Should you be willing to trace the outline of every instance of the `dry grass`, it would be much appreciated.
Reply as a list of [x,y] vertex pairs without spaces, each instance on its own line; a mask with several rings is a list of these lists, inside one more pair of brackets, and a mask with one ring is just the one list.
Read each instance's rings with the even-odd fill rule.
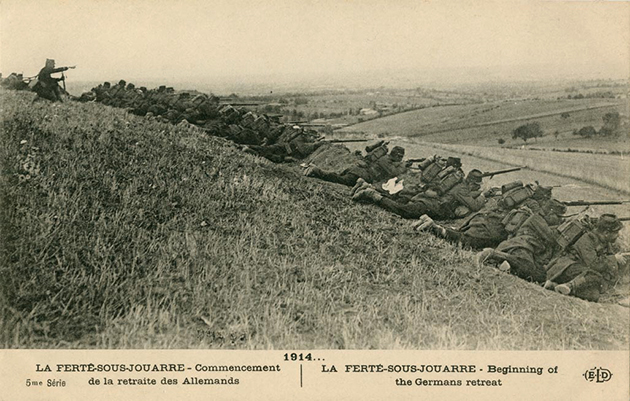
[[224,141],[208,137],[194,129],[152,122],[97,104],[30,104],[29,94],[0,92],[2,108],[0,248],[0,345],[10,348],[234,348],[245,349],[296,348],[397,349],[627,349],[629,341],[628,310],[611,304],[593,304],[548,292],[537,286],[473,263],[473,254],[428,235],[412,233],[408,223],[377,208],[353,203],[346,187],[304,178],[295,167],[280,166],[241,152]]

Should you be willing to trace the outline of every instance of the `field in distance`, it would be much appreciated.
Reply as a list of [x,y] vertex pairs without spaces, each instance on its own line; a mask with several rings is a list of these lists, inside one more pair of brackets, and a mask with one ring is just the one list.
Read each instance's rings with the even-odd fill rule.
[[[585,139],[571,134],[573,131],[590,125],[598,129],[603,125],[603,117],[606,113],[618,112],[627,119],[627,99],[561,99],[537,100],[531,99],[520,101],[504,101],[491,103],[433,107],[385,117],[361,123],[340,129],[338,133],[362,132],[367,136],[396,136],[420,138],[427,142],[484,146],[501,146],[498,141],[501,139],[506,142],[502,146],[537,146],[552,148],[588,148],[630,151],[630,142],[627,135],[611,139]],[[534,121],[540,123],[545,136],[536,140],[529,140],[527,144],[520,139],[512,139],[512,131],[521,125]],[[557,130],[559,135],[553,135]]]

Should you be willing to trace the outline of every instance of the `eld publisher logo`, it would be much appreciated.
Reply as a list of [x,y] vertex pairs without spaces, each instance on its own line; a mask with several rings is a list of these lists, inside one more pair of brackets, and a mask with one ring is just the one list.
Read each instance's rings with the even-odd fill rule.
[[613,374],[608,369],[602,368],[595,368],[595,367],[586,371],[585,371],[583,375],[585,379],[590,382],[603,383],[608,381],[612,378]]

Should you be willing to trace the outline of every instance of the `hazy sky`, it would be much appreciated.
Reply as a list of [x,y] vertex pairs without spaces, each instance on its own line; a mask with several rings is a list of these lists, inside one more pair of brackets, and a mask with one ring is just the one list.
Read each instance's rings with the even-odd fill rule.
[[195,77],[235,77],[249,75],[288,75],[377,71],[392,75],[398,70],[430,71],[475,68],[483,71],[508,70],[518,73],[576,77],[628,77],[630,73],[630,3],[619,1],[459,1],[287,0],[243,1],[151,0],[0,0],[0,71],[5,75],[14,71],[34,76],[48,58],[55,58],[58,65],[78,65],[71,75],[75,80],[100,80],[113,78],[186,80]]

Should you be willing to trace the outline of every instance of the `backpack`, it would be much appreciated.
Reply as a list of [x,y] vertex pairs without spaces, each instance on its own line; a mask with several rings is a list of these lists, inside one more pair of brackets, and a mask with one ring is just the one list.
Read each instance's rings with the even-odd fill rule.
[[442,164],[437,161],[433,161],[428,163],[424,169],[422,169],[422,181],[426,183],[432,182],[444,168]]
[[529,186],[524,186],[519,182],[516,183],[520,183],[520,186],[516,185],[510,189],[504,192],[505,185],[502,188],[502,193],[500,201],[499,200],[500,205],[507,209],[512,209],[519,204],[532,196],[534,192]]
[[529,208],[525,207],[520,207],[516,209],[513,209],[502,219],[501,223],[504,227],[506,232],[511,235],[514,235],[523,224],[533,213]]
[[569,219],[561,224],[556,229],[559,235],[556,240],[558,244],[562,249],[566,249],[579,240],[583,234],[587,232],[591,227],[590,217],[586,216]]
[[372,163],[383,157],[388,154],[388,149],[386,144],[383,144],[371,150],[370,151],[364,158],[367,162]]
[[438,193],[442,194],[446,193],[458,184],[463,181],[464,177],[462,172],[451,165],[450,167],[444,169],[437,174],[437,182],[434,186]]

